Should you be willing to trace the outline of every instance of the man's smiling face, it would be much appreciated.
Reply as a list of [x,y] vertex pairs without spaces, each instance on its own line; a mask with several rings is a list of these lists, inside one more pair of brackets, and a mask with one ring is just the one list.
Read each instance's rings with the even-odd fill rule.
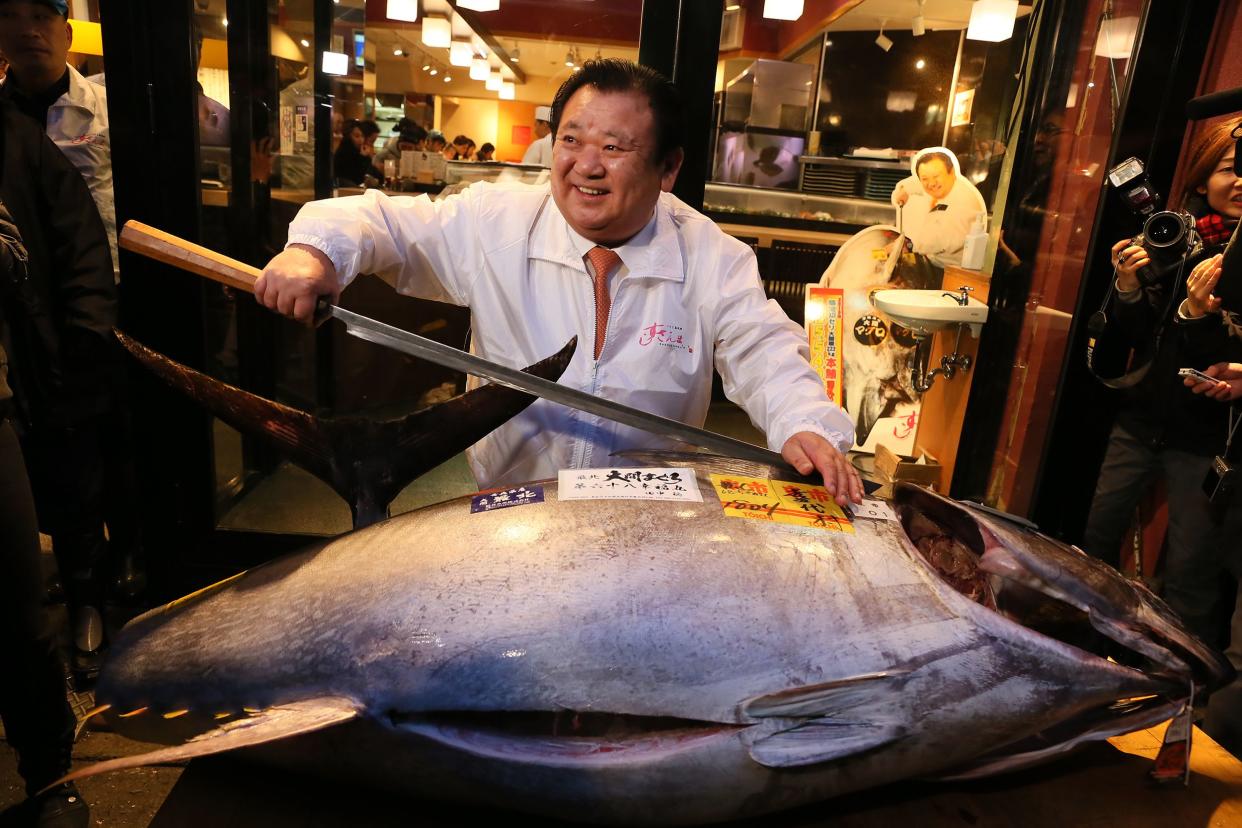
[[671,190],[684,156],[680,148],[665,158],[658,157],[657,134],[653,111],[647,98],[639,92],[603,92],[589,85],[578,89],[565,104],[553,145],[552,195],[560,211],[575,232],[599,244],[615,246],[628,240],[642,229],[650,219],[661,191]]

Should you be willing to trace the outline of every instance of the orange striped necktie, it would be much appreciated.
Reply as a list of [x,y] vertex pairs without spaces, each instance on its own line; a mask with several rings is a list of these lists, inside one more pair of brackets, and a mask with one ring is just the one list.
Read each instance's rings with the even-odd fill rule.
[[610,298],[608,286],[608,277],[621,263],[621,258],[615,251],[601,246],[595,246],[586,254],[594,272],[595,313],[596,329],[594,351],[594,358],[598,360],[605,337],[610,308]]

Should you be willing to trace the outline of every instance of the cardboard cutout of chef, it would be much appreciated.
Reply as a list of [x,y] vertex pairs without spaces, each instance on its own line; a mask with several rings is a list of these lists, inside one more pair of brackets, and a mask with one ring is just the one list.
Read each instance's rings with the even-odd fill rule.
[[911,162],[912,175],[898,183],[892,193],[891,202],[897,209],[897,227],[906,237],[913,253],[925,255],[936,266],[960,265],[966,236],[977,216],[986,212],[986,204],[976,187],[960,173],[959,161],[953,152],[944,147],[928,147],[917,152]]

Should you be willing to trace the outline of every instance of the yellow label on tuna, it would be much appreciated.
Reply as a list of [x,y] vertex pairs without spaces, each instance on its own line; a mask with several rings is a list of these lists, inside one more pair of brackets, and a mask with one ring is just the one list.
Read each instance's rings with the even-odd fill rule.
[[730,475],[711,474],[710,478],[723,507],[726,515],[854,534],[852,523],[824,487],[790,482]]

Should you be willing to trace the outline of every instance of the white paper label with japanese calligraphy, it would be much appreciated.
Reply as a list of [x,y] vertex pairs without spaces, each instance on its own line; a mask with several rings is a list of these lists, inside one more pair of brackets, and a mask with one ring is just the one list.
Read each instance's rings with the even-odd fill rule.
[[855,518],[864,518],[878,520],[896,521],[897,517],[890,506],[882,500],[863,498],[861,504],[849,506]]
[[684,502],[703,502],[694,470],[690,468],[598,468],[594,469],[563,469],[558,472],[558,500],[592,499],[657,500]]

